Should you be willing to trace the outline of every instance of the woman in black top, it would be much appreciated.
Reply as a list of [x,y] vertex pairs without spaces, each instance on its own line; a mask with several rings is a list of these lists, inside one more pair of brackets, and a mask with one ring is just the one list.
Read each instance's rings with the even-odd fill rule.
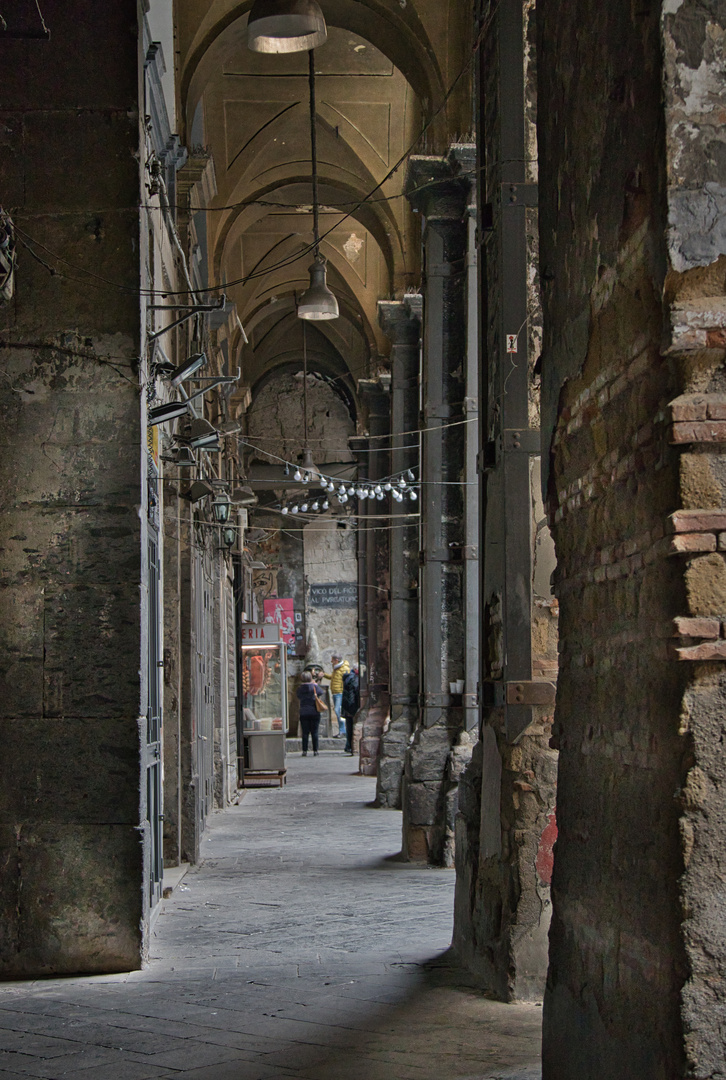
[[322,699],[323,691],[312,679],[310,671],[304,671],[301,676],[301,683],[296,690],[299,701],[299,713],[302,732],[302,756],[307,756],[308,744],[308,739],[311,735],[314,755],[318,757],[319,749],[318,733],[320,721],[320,715],[316,706],[316,698]]

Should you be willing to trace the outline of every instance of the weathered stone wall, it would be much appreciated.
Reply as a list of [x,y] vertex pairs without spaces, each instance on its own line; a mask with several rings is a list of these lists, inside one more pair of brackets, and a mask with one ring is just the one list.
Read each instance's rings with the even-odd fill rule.
[[560,749],[557,844],[554,868],[550,966],[545,1000],[543,1074],[546,1080],[716,1077],[726,1069],[723,1009],[726,996],[722,886],[724,872],[723,649],[714,629],[726,609],[726,570],[717,535],[726,502],[723,481],[721,414],[724,351],[723,200],[723,42],[723,13],[716,4],[676,2],[642,8],[610,7],[584,2],[556,11],[542,7],[539,36],[541,260],[545,319],[543,405],[551,454],[547,488],[557,550],[561,627],[560,669],[554,738]]
[[316,607],[311,604],[309,586],[314,583],[357,582],[356,534],[352,528],[338,528],[337,523],[329,518],[322,518],[309,524],[303,529],[304,547],[304,570],[306,585],[306,623],[308,630],[314,630],[326,669],[329,673],[332,652],[339,651],[352,667],[357,664],[358,645],[357,640],[357,607]]
[[22,231],[15,297],[0,309],[3,446],[0,495],[3,540],[0,683],[3,775],[1,784],[2,890],[0,970],[7,976],[126,970],[140,966],[144,904],[140,740],[145,738],[146,689],[139,672],[142,649],[140,598],[145,504],[141,463],[142,433],[138,378],[140,254],[139,213],[138,23],[136,3],[129,0],[101,7],[85,0],[43,4],[52,39],[0,42],[3,162],[1,200]]

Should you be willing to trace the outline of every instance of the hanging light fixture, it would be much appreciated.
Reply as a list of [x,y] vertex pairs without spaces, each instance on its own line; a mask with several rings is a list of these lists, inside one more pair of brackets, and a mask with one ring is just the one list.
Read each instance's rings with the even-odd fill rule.
[[310,48],[309,55],[309,83],[313,211],[314,262],[309,266],[310,286],[300,297],[297,313],[300,318],[313,321],[330,320],[339,317],[338,301],[326,284],[326,260],[319,253],[319,210],[317,160],[314,52]]
[[291,53],[313,49],[325,43],[327,36],[327,28],[322,11],[316,0],[255,0],[250,12],[248,23],[247,42],[249,48],[254,51],[271,54]]
[[[313,462],[312,455],[312,451],[305,446],[302,452],[302,463],[301,468],[307,474],[307,481],[310,482],[311,480],[320,476],[319,467]],[[305,433],[305,442],[307,442],[307,430]]]

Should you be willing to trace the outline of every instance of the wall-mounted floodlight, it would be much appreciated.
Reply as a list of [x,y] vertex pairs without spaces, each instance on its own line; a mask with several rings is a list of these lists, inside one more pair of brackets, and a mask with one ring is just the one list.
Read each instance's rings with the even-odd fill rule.
[[148,422],[149,426],[154,426],[172,420],[181,416],[188,412],[188,403],[184,401],[166,403],[152,408],[148,412]]
[[316,0],[255,0],[249,15],[247,43],[251,50],[263,53],[289,53],[311,50],[323,44],[327,38],[327,29],[322,11]]
[[205,353],[201,352],[190,356],[171,373],[171,385],[178,388],[185,380],[190,378],[199,370],[207,364],[207,358]]
[[205,448],[218,442],[219,433],[208,421],[201,417],[194,419],[184,433],[186,441],[191,448]]
[[187,494],[187,498],[194,503],[214,493],[213,487],[206,480],[195,480],[191,485]]
[[231,496],[231,500],[234,504],[242,507],[255,505],[258,501],[258,497],[250,487],[245,485],[234,488]]

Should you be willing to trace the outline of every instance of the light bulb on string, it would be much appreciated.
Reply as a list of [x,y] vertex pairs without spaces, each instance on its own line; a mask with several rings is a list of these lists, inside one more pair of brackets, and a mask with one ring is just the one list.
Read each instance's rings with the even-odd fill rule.
[[323,510],[326,511],[329,509],[330,504],[327,498],[323,500],[322,507]]
[[299,508],[296,504],[291,507],[291,512],[292,514],[296,514],[299,512]]
[[382,490],[375,496],[378,501],[382,501],[385,497],[385,496]]
[[286,505],[281,508],[281,513],[286,516],[289,512],[289,509]]
[[410,481],[414,481],[415,479],[415,475],[413,471],[409,468],[407,471],[407,476]]
[[306,502],[301,505],[300,509],[302,513],[306,513],[308,510],[308,506],[307,502]]
[[354,496],[356,492],[355,486],[352,486],[348,487],[347,492],[348,496]]
[[409,497],[412,501],[416,501],[418,497],[416,492],[414,489],[410,489],[408,493]]
[[391,481],[387,481],[383,486],[385,491],[391,491],[392,487]]
[[311,505],[311,510],[314,511],[318,511],[319,507],[319,503],[316,499]]
[[302,480],[302,474],[299,468],[294,472],[293,479],[298,482]]
[[382,487],[378,484],[376,484],[373,490],[374,490],[375,495],[377,496],[382,493]]
[[406,480],[402,477],[398,479],[398,484],[399,488],[406,488]]

